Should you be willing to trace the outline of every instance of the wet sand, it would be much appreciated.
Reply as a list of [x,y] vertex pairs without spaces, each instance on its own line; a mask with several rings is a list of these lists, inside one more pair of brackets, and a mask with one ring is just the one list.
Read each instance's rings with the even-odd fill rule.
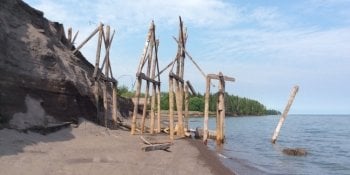
[[[176,139],[168,152],[160,150],[148,152],[140,150],[144,145],[138,135],[131,136],[129,131],[115,130],[107,130],[103,127],[99,126],[87,121],[82,121],[78,128],[71,127],[46,135],[42,135],[30,132],[26,133],[21,133],[17,131],[6,129],[0,130],[0,164],[1,174],[8,174],[15,175],[19,174],[36,175],[44,175],[48,174],[59,175],[91,175],[98,174],[102,175],[123,174],[191,174],[234,174],[220,162],[216,153],[211,151],[199,141],[188,139]],[[143,136],[165,141],[169,138],[165,135],[159,135],[155,136],[145,135]]]

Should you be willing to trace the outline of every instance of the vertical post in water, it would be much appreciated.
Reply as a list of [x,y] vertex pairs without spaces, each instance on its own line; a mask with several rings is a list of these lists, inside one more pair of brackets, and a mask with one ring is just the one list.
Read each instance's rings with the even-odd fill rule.
[[210,89],[210,80],[209,76],[206,76],[206,88],[205,101],[204,118],[203,141],[206,145],[207,142],[208,134],[208,126],[209,110],[209,105]]
[[276,141],[279,134],[281,128],[288,114],[290,108],[299,89],[299,86],[294,86],[291,92],[291,94],[287,104],[282,115],[276,128],[272,137],[272,143],[274,144]]
[[217,115],[218,121],[218,126],[216,134],[217,145],[221,145],[224,141],[224,132],[225,114],[225,103],[224,99],[225,91],[225,81],[221,72],[219,74],[219,98],[218,96],[219,102],[217,107],[218,113],[218,117]]

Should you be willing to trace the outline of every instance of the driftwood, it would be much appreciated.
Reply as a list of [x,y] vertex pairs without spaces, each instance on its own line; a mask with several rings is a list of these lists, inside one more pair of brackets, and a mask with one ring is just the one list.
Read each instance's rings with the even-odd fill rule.
[[164,144],[160,144],[150,145],[142,147],[142,150],[146,152],[150,151],[161,150],[168,150],[172,144],[173,143],[166,143]]
[[172,141],[170,140],[149,140],[151,139],[148,140],[142,136],[140,136],[140,138],[143,142],[144,143],[149,145],[160,144],[172,143]]
[[140,136],[140,138],[143,142],[143,143],[147,144],[147,146],[143,146],[141,149],[146,152],[150,151],[161,150],[168,150],[173,143],[172,141],[167,141],[169,140],[163,141],[159,141],[153,140],[155,141],[150,141],[145,138],[142,136]]

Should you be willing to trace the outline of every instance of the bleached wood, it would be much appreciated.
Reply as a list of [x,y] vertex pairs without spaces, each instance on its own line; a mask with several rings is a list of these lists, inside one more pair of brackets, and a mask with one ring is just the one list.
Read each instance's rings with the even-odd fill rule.
[[283,112],[276,128],[273,134],[272,138],[272,142],[273,144],[275,143],[280,132],[280,130],[287,116],[291,106],[292,105],[296,95],[299,89],[299,86],[294,86],[292,90],[287,104]]

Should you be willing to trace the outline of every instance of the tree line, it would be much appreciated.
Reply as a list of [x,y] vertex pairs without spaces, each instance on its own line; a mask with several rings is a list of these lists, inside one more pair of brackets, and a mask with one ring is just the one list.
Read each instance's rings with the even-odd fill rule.
[[[259,102],[255,100],[225,93],[225,111],[227,115],[234,116],[250,116],[255,115],[253,116],[270,115],[279,115],[280,113],[279,111],[271,109],[267,109],[264,105]],[[204,108],[205,102],[204,95],[199,93],[197,94],[189,96],[189,111],[195,111],[204,112]],[[161,110],[169,110],[169,93],[165,92],[161,92]],[[215,92],[215,94],[210,94],[209,103],[209,111],[216,111],[216,105],[218,96]],[[134,92],[130,92],[126,87],[119,87],[119,94],[124,97],[131,98],[134,96]],[[174,107],[176,108],[176,104]]]

